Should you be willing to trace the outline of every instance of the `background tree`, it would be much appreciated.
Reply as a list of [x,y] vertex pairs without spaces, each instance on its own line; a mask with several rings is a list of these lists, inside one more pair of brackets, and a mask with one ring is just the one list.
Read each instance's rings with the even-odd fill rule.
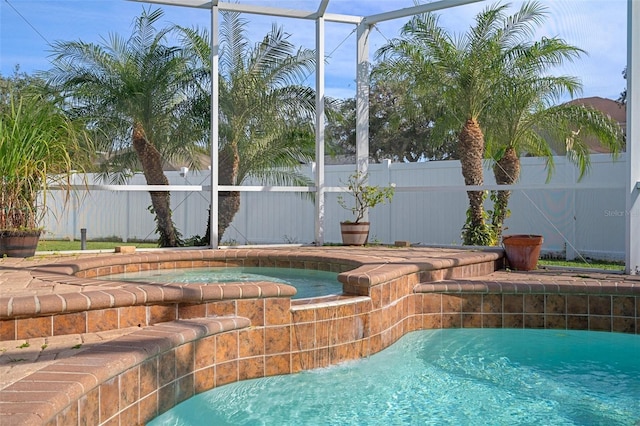
[[[254,178],[266,184],[285,185],[309,185],[309,180],[300,173],[299,165],[313,160],[315,144],[313,122],[315,115],[315,91],[301,84],[315,68],[315,51],[295,47],[288,39],[289,35],[275,25],[263,39],[252,46],[246,34],[247,21],[242,19],[238,13],[222,12],[220,49],[219,102],[219,184],[224,185],[239,185],[247,179]],[[198,77],[192,113],[202,121],[204,131],[200,137],[208,139],[209,129],[208,119],[210,108],[210,37],[206,30],[178,27],[191,58],[191,74]],[[220,240],[240,207],[240,193],[236,191],[219,192],[219,212],[218,235]],[[209,231],[203,239],[208,243]]]
[[36,94],[42,92],[43,81],[32,75],[20,71],[19,64],[14,69],[12,75],[8,76],[2,76],[0,73],[0,106],[5,105],[10,105],[12,97],[21,96],[27,94]]
[[370,97],[370,152],[374,161],[379,162],[383,159],[388,158],[394,161],[404,161],[413,162],[417,161],[451,159],[456,157],[454,138],[443,138],[433,139],[432,134],[433,124],[440,113],[436,95],[415,96],[421,92],[415,92],[401,82],[376,79],[374,74]]
[[[442,101],[446,107],[442,109],[443,115],[435,122],[434,133],[442,137],[458,134],[458,149],[465,185],[483,185],[483,161],[485,142],[481,120],[486,108],[492,101],[495,93],[504,78],[509,76],[508,65],[513,63],[527,51],[522,48],[526,40],[531,37],[543,18],[536,3],[525,3],[512,16],[506,14],[509,5],[492,4],[476,16],[474,25],[465,34],[453,35],[439,25],[438,16],[433,14],[424,14],[413,17],[401,30],[401,37],[392,40],[377,52],[377,56],[383,60],[377,72],[425,94],[432,93],[434,87],[440,87]],[[469,205],[467,220],[462,233],[463,243],[471,245],[491,245],[494,241],[491,228],[485,221],[486,216],[483,206],[485,191],[468,191]]]
[[[626,86],[622,93],[621,91],[621,93],[620,96],[617,101],[622,104],[625,105],[626,105],[627,92]],[[622,72],[623,77],[626,81],[627,77],[627,68],[626,66]]]
[[[427,97],[430,101],[424,105],[405,85],[374,78],[370,84],[369,106],[369,143],[370,161],[378,163],[385,159],[403,162],[452,159],[457,159],[455,137],[433,139],[432,134],[433,125],[439,113],[439,106],[436,102],[437,96]],[[332,152],[349,155],[355,155],[355,98],[350,98],[340,102],[340,118],[329,124],[327,131],[327,137],[333,148]]]
[[336,113],[334,119],[329,121],[325,128],[326,150],[328,155],[335,156],[354,156],[356,144],[355,126],[356,120],[356,103],[355,98],[347,98],[336,101]]
[[[193,77],[189,72],[187,61],[180,48],[166,44],[168,29],[156,30],[155,25],[164,14],[161,9],[143,10],[141,16],[134,19],[132,35],[126,39],[113,33],[100,44],[79,41],[53,43],[53,69],[44,74],[52,86],[73,102],[66,108],[75,115],[87,119],[94,134],[98,150],[106,153],[103,169],[104,177],[120,182],[124,175],[118,171],[141,169],[148,185],[169,185],[163,169],[164,162],[178,159],[194,165],[203,145],[197,123],[188,113],[190,109],[189,84]],[[180,235],[173,224],[169,191],[151,191],[152,210],[156,218],[160,246],[170,247],[180,245]]]

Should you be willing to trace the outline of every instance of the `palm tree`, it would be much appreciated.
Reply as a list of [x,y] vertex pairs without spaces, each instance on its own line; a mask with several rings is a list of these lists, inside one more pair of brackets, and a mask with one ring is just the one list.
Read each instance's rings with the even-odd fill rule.
[[[219,87],[219,184],[224,185],[239,185],[249,178],[255,178],[266,184],[285,185],[308,185],[309,181],[297,170],[301,163],[307,163],[314,158],[314,134],[312,125],[315,113],[315,91],[301,84],[315,68],[315,54],[313,50],[295,48],[288,40],[288,35],[280,28],[274,25],[271,30],[262,40],[251,46],[246,34],[247,21],[243,20],[238,13],[222,12]],[[210,108],[210,60],[211,50],[207,31],[190,28],[178,27],[185,46],[191,52],[192,74],[198,76],[197,100],[194,104],[194,117],[205,117],[203,138],[208,138],[208,120]],[[220,240],[240,206],[240,193],[236,191],[219,192],[219,212],[218,235]],[[209,241],[208,228],[204,240]]]
[[[187,60],[180,49],[166,44],[167,29],[157,30],[154,26],[163,15],[161,9],[143,10],[141,16],[136,18],[131,36],[127,39],[113,33],[100,44],[75,41],[53,43],[53,69],[45,74],[50,83],[73,101],[69,108],[72,112],[89,120],[99,149],[108,155],[103,169],[105,178],[111,175],[113,181],[121,181],[123,175],[117,171],[142,169],[148,185],[169,185],[163,170],[163,162],[179,159],[192,166],[197,164],[197,154],[203,151],[202,141],[195,137],[197,122],[187,113],[190,109],[190,99],[188,95],[188,84],[193,77],[188,73]],[[160,245],[165,248],[180,245],[180,236],[173,223],[169,191],[150,191],[152,210],[155,214]]]
[[[517,74],[506,80],[488,110],[486,120],[487,154],[493,162],[493,170],[497,185],[511,185],[518,180],[520,173],[520,156],[525,154],[545,157],[549,179],[554,170],[553,156],[555,151],[566,151],[568,158],[578,166],[580,179],[588,171],[590,163],[589,148],[586,142],[587,138],[594,137],[615,155],[622,149],[623,143],[622,131],[618,123],[602,112],[582,105],[567,103],[556,105],[563,94],[574,95],[580,88],[579,82],[573,77],[543,75],[547,69],[578,56],[581,51],[557,38],[546,38],[532,45],[522,64],[516,64]],[[491,225],[497,241],[501,238],[504,221],[508,213],[508,202],[511,192],[503,190],[492,193],[494,207],[491,213]],[[554,148],[559,141],[563,144],[560,150]]]
[[[505,12],[509,5],[491,5],[476,16],[475,25],[465,33],[458,36],[450,34],[439,25],[437,14],[424,14],[413,17],[401,30],[401,37],[390,41],[377,52],[377,57],[383,59],[376,72],[406,82],[407,86],[427,94],[433,94],[436,87],[437,96],[431,98],[431,102],[441,102],[443,115],[435,122],[435,133],[444,138],[454,132],[458,137],[458,152],[466,185],[483,185],[483,160],[485,143],[481,120],[503,78],[508,75],[508,65],[527,52],[522,49],[523,40],[532,35],[535,26],[541,22],[543,16],[535,3],[526,3],[514,14],[508,17]],[[469,207],[467,214],[467,222],[463,228],[463,243],[473,245],[491,245],[494,240],[489,226],[485,222],[484,204],[485,191],[468,191]]]

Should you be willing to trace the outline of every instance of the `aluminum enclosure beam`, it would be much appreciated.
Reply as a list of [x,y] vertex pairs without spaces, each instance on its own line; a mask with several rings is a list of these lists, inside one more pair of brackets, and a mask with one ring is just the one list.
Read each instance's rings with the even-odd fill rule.
[[218,153],[219,141],[219,37],[219,12],[215,1],[211,7],[211,108],[210,123],[211,123],[210,138],[211,177],[210,177],[211,189],[211,201],[209,222],[210,236],[209,245],[214,249],[218,248],[219,241],[218,228],[219,205],[218,201],[219,189],[219,157]]
[[[370,78],[369,45],[369,37],[372,26],[362,23],[357,26],[356,55],[357,60],[356,75],[356,172],[366,175],[368,171],[369,151],[369,100]],[[365,211],[363,221],[368,222],[368,211]]]
[[363,18],[358,16],[327,13],[323,13],[323,4],[325,10],[329,0],[323,0],[318,11],[306,11],[297,9],[250,5],[248,4],[220,2],[214,2],[203,0],[127,0],[135,2],[187,7],[205,9],[210,9],[214,3],[218,5],[220,11],[230,11],[260,15],[281,17],[314,20],[320,16],[324,17],[325,21],[341,23],[358,24]]
[[317,14],[319,17],[323,17],[325,15],[327,7],[329,3],[329,0],[321,0],[321,1],[318,8]]
[[212,5],[219,2],[213,2],[210,0],[148,0],[127,0],[130,1],[148,4],[147,3],[166,5],[186,7],[194,8],[207,9],[211,9]]
[[442,0],[426,4],[422,4],[411,7],[388,12],[368,16],[364,17],[363,22],[370,25],[374,25],[381,22],[412,16],[423,13],[435,11],[478,2],[484,0]]
[[[314,240],[315,244],[320,246],[324,244],[325,195],[325,165],[324,161],[325,153],[325,62],[325,25],[324,18],[320,17],[316,19],[316,108],[315,141],[316,148],[315,155],[316,162],[314,171],[315,177],[316,194],[315,199],[315,218],[314,220],[315,236]],[[326,7],[327,0],[321,6]]]
[[625,218],[626,222],[625,249],[625,274],[640,275],[640,189],[637,188],[640,181],[640,1],[634,0],[628,0],[627,19],[627,135],[626,141],[628,177],[626,184],[626,203]]

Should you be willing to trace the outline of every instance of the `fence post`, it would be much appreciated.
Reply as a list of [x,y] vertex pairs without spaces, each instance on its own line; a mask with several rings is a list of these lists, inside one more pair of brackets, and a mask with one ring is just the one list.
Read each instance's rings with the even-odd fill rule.
[[125,234],[122,239],[125,244],[128,240],[128,236],[130,235],[130,231],[131,215],[132,214],[130,202],[130,192],[126,191],[126,212],[125,219],[126,217],[125,228]]
[[85,228],[81,228],[80,233],[81,231],[81,250],[86,250],[86,245],[87,241],[86,236],[87,238],[87,229]]

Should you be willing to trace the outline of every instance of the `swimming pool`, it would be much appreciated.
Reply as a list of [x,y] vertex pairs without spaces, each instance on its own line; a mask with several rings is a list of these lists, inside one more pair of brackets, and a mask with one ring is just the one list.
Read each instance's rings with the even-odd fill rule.
[[172,283],[187,284],[228,283],[266,281],[289,284],[298,289],[294,299],[307,298],[342,293],[342,285],[337,279],[337,273],[318,270],[287,268],[263,267],[202,267],[198,268],[165,269],[123,273],[102,276],[97,278],[103,280],[114,280],[130,282],[148,282],[166,284]]
[[265,378],[230,384],[193,397],[150,422],[149,426],[207,424],[223,425],[288,424],[339,425],[456,424],[479,425],[492,424],[615,425],[637,425],[640,419],[640,338],[636,335],[564,330],[483,329],[442,329],[410,333],[389,348],[366,359],[290,375]]

